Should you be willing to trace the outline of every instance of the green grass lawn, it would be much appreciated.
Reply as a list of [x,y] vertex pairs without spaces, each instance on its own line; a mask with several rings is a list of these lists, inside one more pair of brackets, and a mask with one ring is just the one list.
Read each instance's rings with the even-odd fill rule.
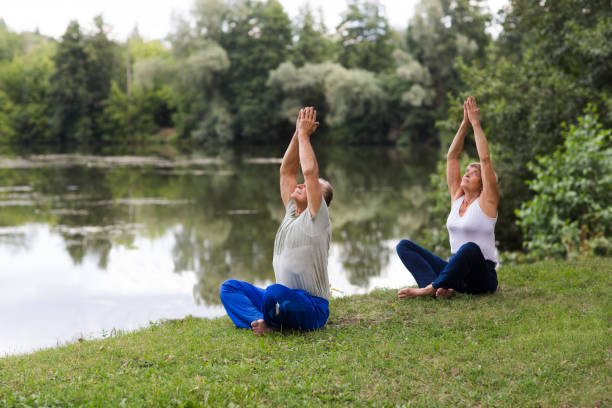
[[611,371],[612,331],[611,282],[612,258],[587,258],[576,260],[504,267],[500,269],[500,287],[496,295],[459,296],[452,300],[416,299],[397,301],[396,290],[379,290],[367,295],[332,300],[330,321],[325,329],[306,333],[287,331],[257,338],[250,331],[235,329],[228,318],[209,320],[190,318],[158,324],[144,330],[19,356],[0,358],[0,406],[321,406],[502,406],[521,407],[612,406]]

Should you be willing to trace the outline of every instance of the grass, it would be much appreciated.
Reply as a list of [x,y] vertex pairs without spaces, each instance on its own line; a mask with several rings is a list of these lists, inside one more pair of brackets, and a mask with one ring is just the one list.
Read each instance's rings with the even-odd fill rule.
[[612,258],[587,258],[561,262],[554,261],[500,268],[500,288],[495,295],[461,296],[449,301],[429,298],[398,301],[394,290],[379,290],[367,295],[333,299],[327,329],[304,333],[288,331],[257,339],[249,331],[235,329],[228,318],[209,320],[190,318],[158,324],[137,332],[117,334],[105,339],[88,341],[26,355],[0,358],[0,406],[267,406],[280,407],[325,406],[416,406],[603,407],[612,405],[611,382],[611,284]]

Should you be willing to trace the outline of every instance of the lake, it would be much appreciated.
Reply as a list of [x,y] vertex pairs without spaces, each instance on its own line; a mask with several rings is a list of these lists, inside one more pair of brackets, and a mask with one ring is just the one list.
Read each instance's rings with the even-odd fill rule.
[[[217,296],[220,283],[232,277],[265,286],[273,282],[272,257],[275,234],[284,212],[279,193],[279,166],[285,146],[241,149],[185,150],[166,147],[109,151],[17,151],[0,147],[0,355],[28,352],[76,340],[110,336],[117,330],[132,330],[162,319],[175,319],[189,316],[214,317],[225,314]],[[426,194],[438,153],[424,148],[400,150],[383,147],[330,147],[315,145],[321,176],[330,180],[336,190],[330,209],[333,229],[328,271],[334,297],[368,292],[376,287],[397,288],[415,283],[397,257],[394,246],[400,238],[418,239],[427,215]]]

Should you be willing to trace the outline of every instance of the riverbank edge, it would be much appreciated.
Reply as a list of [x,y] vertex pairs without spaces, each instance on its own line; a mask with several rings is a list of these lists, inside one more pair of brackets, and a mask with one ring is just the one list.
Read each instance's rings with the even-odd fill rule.
[[306,333],[286,331],[259,338],[246,330],[235,329],[227,317],[208,320],[190,317],[153,324],[147,328],[127,333],[117,332],[104,339],[90,340],[28,354],[0,358],[0,406],[302,406],[307,405],[416,406],[608,406],[612,401],[609,380],[612,376],[611,305],[610,299],[612,258],[582,258],[565,261],[546,261],[530,265],[509,266],[499,269],[500,287],[496,294],[481,296],[462,295],[450,301],[429,298],[398,301],[395,290],[389,289],[331,300],[331,316],[325,329]]

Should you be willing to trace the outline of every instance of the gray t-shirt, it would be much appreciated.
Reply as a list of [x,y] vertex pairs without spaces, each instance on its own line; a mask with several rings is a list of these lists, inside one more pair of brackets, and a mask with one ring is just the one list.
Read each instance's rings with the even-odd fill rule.
[[274,249],[273,264],[276,282],[290,288],[304,290],[315,296],[330,300],[329,282],[327,269],[329,248],[331,239],[331,224],[327,206],[324,199],[313,219],[307,209],[298,216],[295,215],[296,207],[294,200],[290,199],[287,204],[285,216],[276,234]]

